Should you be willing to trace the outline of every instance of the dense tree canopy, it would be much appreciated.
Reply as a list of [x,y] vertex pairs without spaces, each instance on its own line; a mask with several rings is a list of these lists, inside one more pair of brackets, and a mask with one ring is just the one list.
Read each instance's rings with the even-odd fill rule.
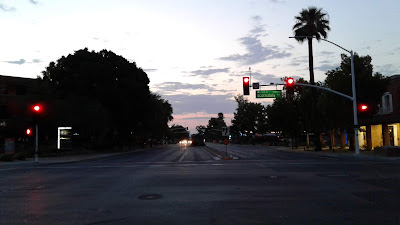
[[[354,63],[356,83],[356,95],[358,103],[365,103],[370,107],[367,113],[359,113],[360,120],[367,119],[377,112],[377,106],[380,101],[380,99],[387,86],[387,79],[379,73],[373,73],[373,67],[371,63],[372,60],[370,56],[359,56],[355,53],[354,58]],[[351,127],[353,123],[352,101],[330,93],[324,93],[319,102],[325,113],[326,111],[325,117],[330,119],[327,122],[330,127],[338,127],[342,128]],[[329,71],[326,74],[325,86],[333,90],[338,91],[347,95],[352,96],[351,58],[342,53],[342,61],[340,67]]]
[[245,134],[250,132],[255,134],[256,133],[261,133],[266,132],[267,128],[266,120],[266,116],[267,116],[265,107],[262,104],[250,102],[241,95],[235,97],[235,99],[238,104],[238,108],[234,114],[234,118],[232,121],[232,128],[233,132]]
[[130,62],[121,56],[117,55],[111,51],[103,50],[99,52],[91,51],[85,48],[67,56],[63,56],[55,62],[51,62],[40,79],[42,84],[42,90],[46,90],[49,94],[56,98],[55,102],[56,122],[63,125],[73,125],[75,130],[86,131],[91,137],[108,136],[107,140],[112,140],[120,143],[139,135],[144,138],[163,136],[168,122],[172,119],[172,106],[158,95],[150,93],[148,85],[150,81],[146,73],[133,62]]
[[[308,132],[313,131],[310,128],[311,122],[317,118],[321,119],[320,129],[325,131],[336,130],[352,129],[353,125],[353,109],[351,100],[327,91],[319,90],[312,91],[312,88],[306,87],[296,86],[294,94],[281,99],[276,99],[273,104],[267,107],[268,121],[269,128],[273,131],[281,131],[287,134],[295,134],[297,129],[301,129]],[[357,101],[360,103],[366,103],[370,108],[368,112],[359,113],[359,123],[366,123],[371,116],[377,113],[377,106],[383,93],[387,86],[387,79],[379,73],[374,74],[370,56],[359,56],[355,53],[354,58],[354,62],[356,81]],[[352,89],[351,66],[350,59],[347,55],[342,55],[342,61],[340,67],[327,72],[325,82],[317,84],[345,94],[352,97]],[[311,112],[311,101],[313,92],[317,92],[319,97],[317,99],[318,110],[313,114]],[[308,83],[300,78],[296,83]]]

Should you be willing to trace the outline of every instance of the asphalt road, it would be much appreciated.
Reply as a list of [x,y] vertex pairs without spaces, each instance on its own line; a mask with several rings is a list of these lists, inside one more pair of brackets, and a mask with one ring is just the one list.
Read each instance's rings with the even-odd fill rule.
[[230,150],[240,156],[239,160],[218,160],[202,147],[169,146],[126,155],[74,163],[24,166],[0,167],[0,224],[146,224],[287,224],[400,224],[400,160],[371,159],[337,156],[333,157],[280,151],[272,147],[232,146]]

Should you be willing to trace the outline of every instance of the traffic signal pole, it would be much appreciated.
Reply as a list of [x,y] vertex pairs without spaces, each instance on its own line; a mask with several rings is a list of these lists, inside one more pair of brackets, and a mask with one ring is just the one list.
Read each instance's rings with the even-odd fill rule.
[[[353,97],[331,89],[324,87],[315,85],[299,83],[294,82],[294,83],[290,85],[298,86],[302,86],[320,89],[333,93],[353,101],[353,114],[354,124],[355,144],[355,151],[357,156],[360,152],[359,148],[358,131],[359,131],[358,124],[357,107],[356,96],[355,83],[355,79],[353,75],[352,77],[353,93]],[[274,84],[276,83],[272,83],[268,85],[261,85],[259,86],[264,86],[289,85],[286,83],[280,83]],[[352,74],[354,74],[353,55],[352,51],[351,54]]]
[[[359,147],[358,133],[359,129],[358,124],[357,110],[356,91],[355,82],[354,61],[354,54],[352,50],[350,51],[337,44],[326,39],[318,39],[327,42],[336,46],[349,53],[350,53],[351,59],[351,66],[352,86],[352,97],[348,96],[347,97],[343,95],[344,94],[338,92],[336,93],[329,89],[329,91],[334,92],[332,93],[338,94],[344,97],[349,98],[353,101],[353,115],[354,123],[355,143],[355,153],[357,156],[360,152]],[[295,36],[293,37],[288,37],[291,38],[316,38],[313,36]]]
[[355,141],[355,150],[356,154],[358,154],[360,153],[359,146],[359,141],[358,137],[359,133],[358,122],[357,110],[356,93],[354,69],[354,55],[353,51],[349,51],[343,48],[341,48],[350,53],[351,57],[351,65],[352,83],[352,90],[353,98],[352,96],[353,104],[353,115],[354,123]]
[[38,123],[36,123],[35,142],[35,162],[38,162]]

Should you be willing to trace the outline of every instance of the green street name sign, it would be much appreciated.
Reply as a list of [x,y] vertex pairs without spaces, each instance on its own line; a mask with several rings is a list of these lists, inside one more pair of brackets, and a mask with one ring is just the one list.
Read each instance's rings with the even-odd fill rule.
[[256,91],[256,98],[281,98],[282,96],[281,90],[264,90],[260,91]]

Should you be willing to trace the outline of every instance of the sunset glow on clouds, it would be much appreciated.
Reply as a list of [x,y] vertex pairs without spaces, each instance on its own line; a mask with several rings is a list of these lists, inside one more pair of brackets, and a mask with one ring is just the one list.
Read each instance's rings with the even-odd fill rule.
[[[386,76],[400,74],[400,23],[388,23],[388,21],[397,21],[400,8],[400,2],[396,0],[381,1],[312,1],[300,0],[296,2],[268,0],[254,1],[250,0],[236,1],[221,0],[215,1],[143,0],[117,0],[113,1],[97,0],[0,0],[0,16],[3,34],[0,38],[1,45],[0,58],[0,74],[5,75],[36,78],[52,61],[86,47],[90,50],[98,51],[104,49],[110,50],[132,61],[145,70],[150,79],[150,89],[169,101],[173,105],[175,119],[172,123],[189,126],[190,131],[194,133],[196,125],[207,125],[209,118],[216,117],[218,112],[222,112],[226,117],[225,121],[229,124],[237,105],[233,97],[242,93],[241,77],[248,74],[251,66],[252,81],[263,83],[279,83],[282,77],[288,76],[309,79],[308,68],[308,53],[307,44],[300,44],[288,37],[293,35],[294,17],[304,8],[311,6],[321,7],[329,14],[331,30],[328,34],[328,39],[361,55],[371,55],[375,72],[379,72]],[[327,70],[336,68],[340,63],[342,50],[328,43],[314,41],[314,65],[316,81],[324,81]],[[266,104],[271,104],[272,99],[255,100],[253,90],[249,100]],[[281,87],[268,87],[274,89]]]

